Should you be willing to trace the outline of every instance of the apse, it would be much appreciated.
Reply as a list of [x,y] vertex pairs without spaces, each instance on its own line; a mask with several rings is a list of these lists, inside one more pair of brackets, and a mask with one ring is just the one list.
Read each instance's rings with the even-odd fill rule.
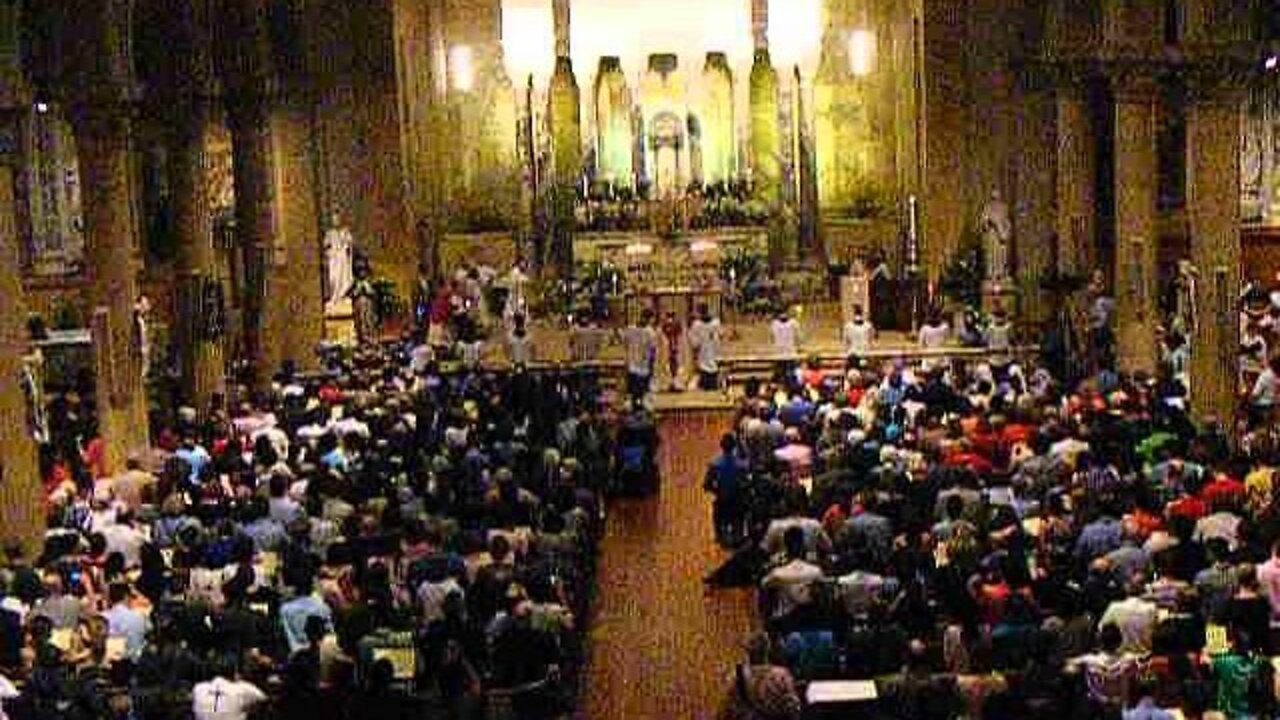
[[749,64],[752,52],[750,0],[571,0],[571,46],[575,68],[581,72],[593,72],[602,56],[619,56],[627,76],[634,77],[646,69],[648,57],[653,54],[676,54],[682,68],[701,70],[707,52],[726,52],[730,65],[736,68]]

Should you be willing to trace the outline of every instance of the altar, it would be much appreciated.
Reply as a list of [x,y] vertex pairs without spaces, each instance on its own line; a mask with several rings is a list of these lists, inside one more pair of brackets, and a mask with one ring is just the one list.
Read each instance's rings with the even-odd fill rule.
[[686,324],[692,320],[699,305],[706,304],[714,315],[722,318],[728,301],[735,297],[739,279],[734,268],[742,258],[764,258],[767,252],[767,238],[762,230],[753,228],[694,233],[672,238],[640,233],[611,233],[581,234],[575,240],[575,258],[579,278],[607,273],[611,279],[608,293],[623,300],[623,315],[629,323],[636,321],[647,308],[660,317],[670,313]]

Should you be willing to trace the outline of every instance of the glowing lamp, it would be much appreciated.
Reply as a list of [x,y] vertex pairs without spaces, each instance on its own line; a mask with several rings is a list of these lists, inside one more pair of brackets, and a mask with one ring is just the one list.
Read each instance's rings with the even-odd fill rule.
[[555,61],[554,16],[551,0],[503,0],[502,15],[502,43],[504,63],[509,77],[518,85],[531,75],[537,85],[546,85],[554,71]]
[[448,73],[453,89],[460,92],[470,92],[474,86],[475,77],[474,56],[472,48],[467,45],[455,45],[449,50],[448,59]]
[[877,51],[877,39],[874,32],[866,29],[855,29],[850,33],[848,53],[851,71],[855,76],[862,77],[870,74],[874,71]]
[[768,36],[770,54],[779,68],[788,71],[795,66],[799,66],[803,75],[811,75],[816,68],[821,52],[823,29],[822,0],[769,0],[768,15],[769,19]]
[[1267,58],[1264,62],[1264,69],[1268,71],[1274,71],[1280,68],[1280,56],[1272,55]]
[[652,245],[647,243],[633,243],[626,246],[623,253],[628,256],[643,256],[652,254],[654,249]]

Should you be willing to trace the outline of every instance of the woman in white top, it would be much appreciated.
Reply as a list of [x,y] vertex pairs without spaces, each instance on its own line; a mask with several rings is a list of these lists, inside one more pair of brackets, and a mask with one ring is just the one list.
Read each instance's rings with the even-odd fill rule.
[[873,325],[865,319],[862,308],[857,306],[854,310],[854,318],[843,328],[843,339],[847,357],[861,356],[870,351],[875,337],[876,331]]

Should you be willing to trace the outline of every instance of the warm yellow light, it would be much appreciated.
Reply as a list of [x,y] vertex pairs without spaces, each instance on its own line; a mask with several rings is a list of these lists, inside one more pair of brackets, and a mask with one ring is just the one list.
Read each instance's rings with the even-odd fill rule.
[[850,32],[849,43],[849,55],[850,69],[855,76],[865,76],[870,74],[874,69],[877,51],[877,40],[874,31],[863,29],[857,29]]
[[509,76],[518,87],[531,75],[537,84],[545,84],[553,73],[555,62],[554,29],[554,16],[551,0],[503,0],[502,15],[502,39],[504,62]]
[[799,64],[803,74],[810,74],[816,66],[820,55],[823,27],[822,0],[769,0],[768,16],[769,20],[768,35],[770,53],[778,68],[788,70]]
[[453,89],[462,92],[470,92],[474,86],[475,74],[473,60],[473,49],[467,45],[455,45],[449,50],[448,67],[448,73]]

